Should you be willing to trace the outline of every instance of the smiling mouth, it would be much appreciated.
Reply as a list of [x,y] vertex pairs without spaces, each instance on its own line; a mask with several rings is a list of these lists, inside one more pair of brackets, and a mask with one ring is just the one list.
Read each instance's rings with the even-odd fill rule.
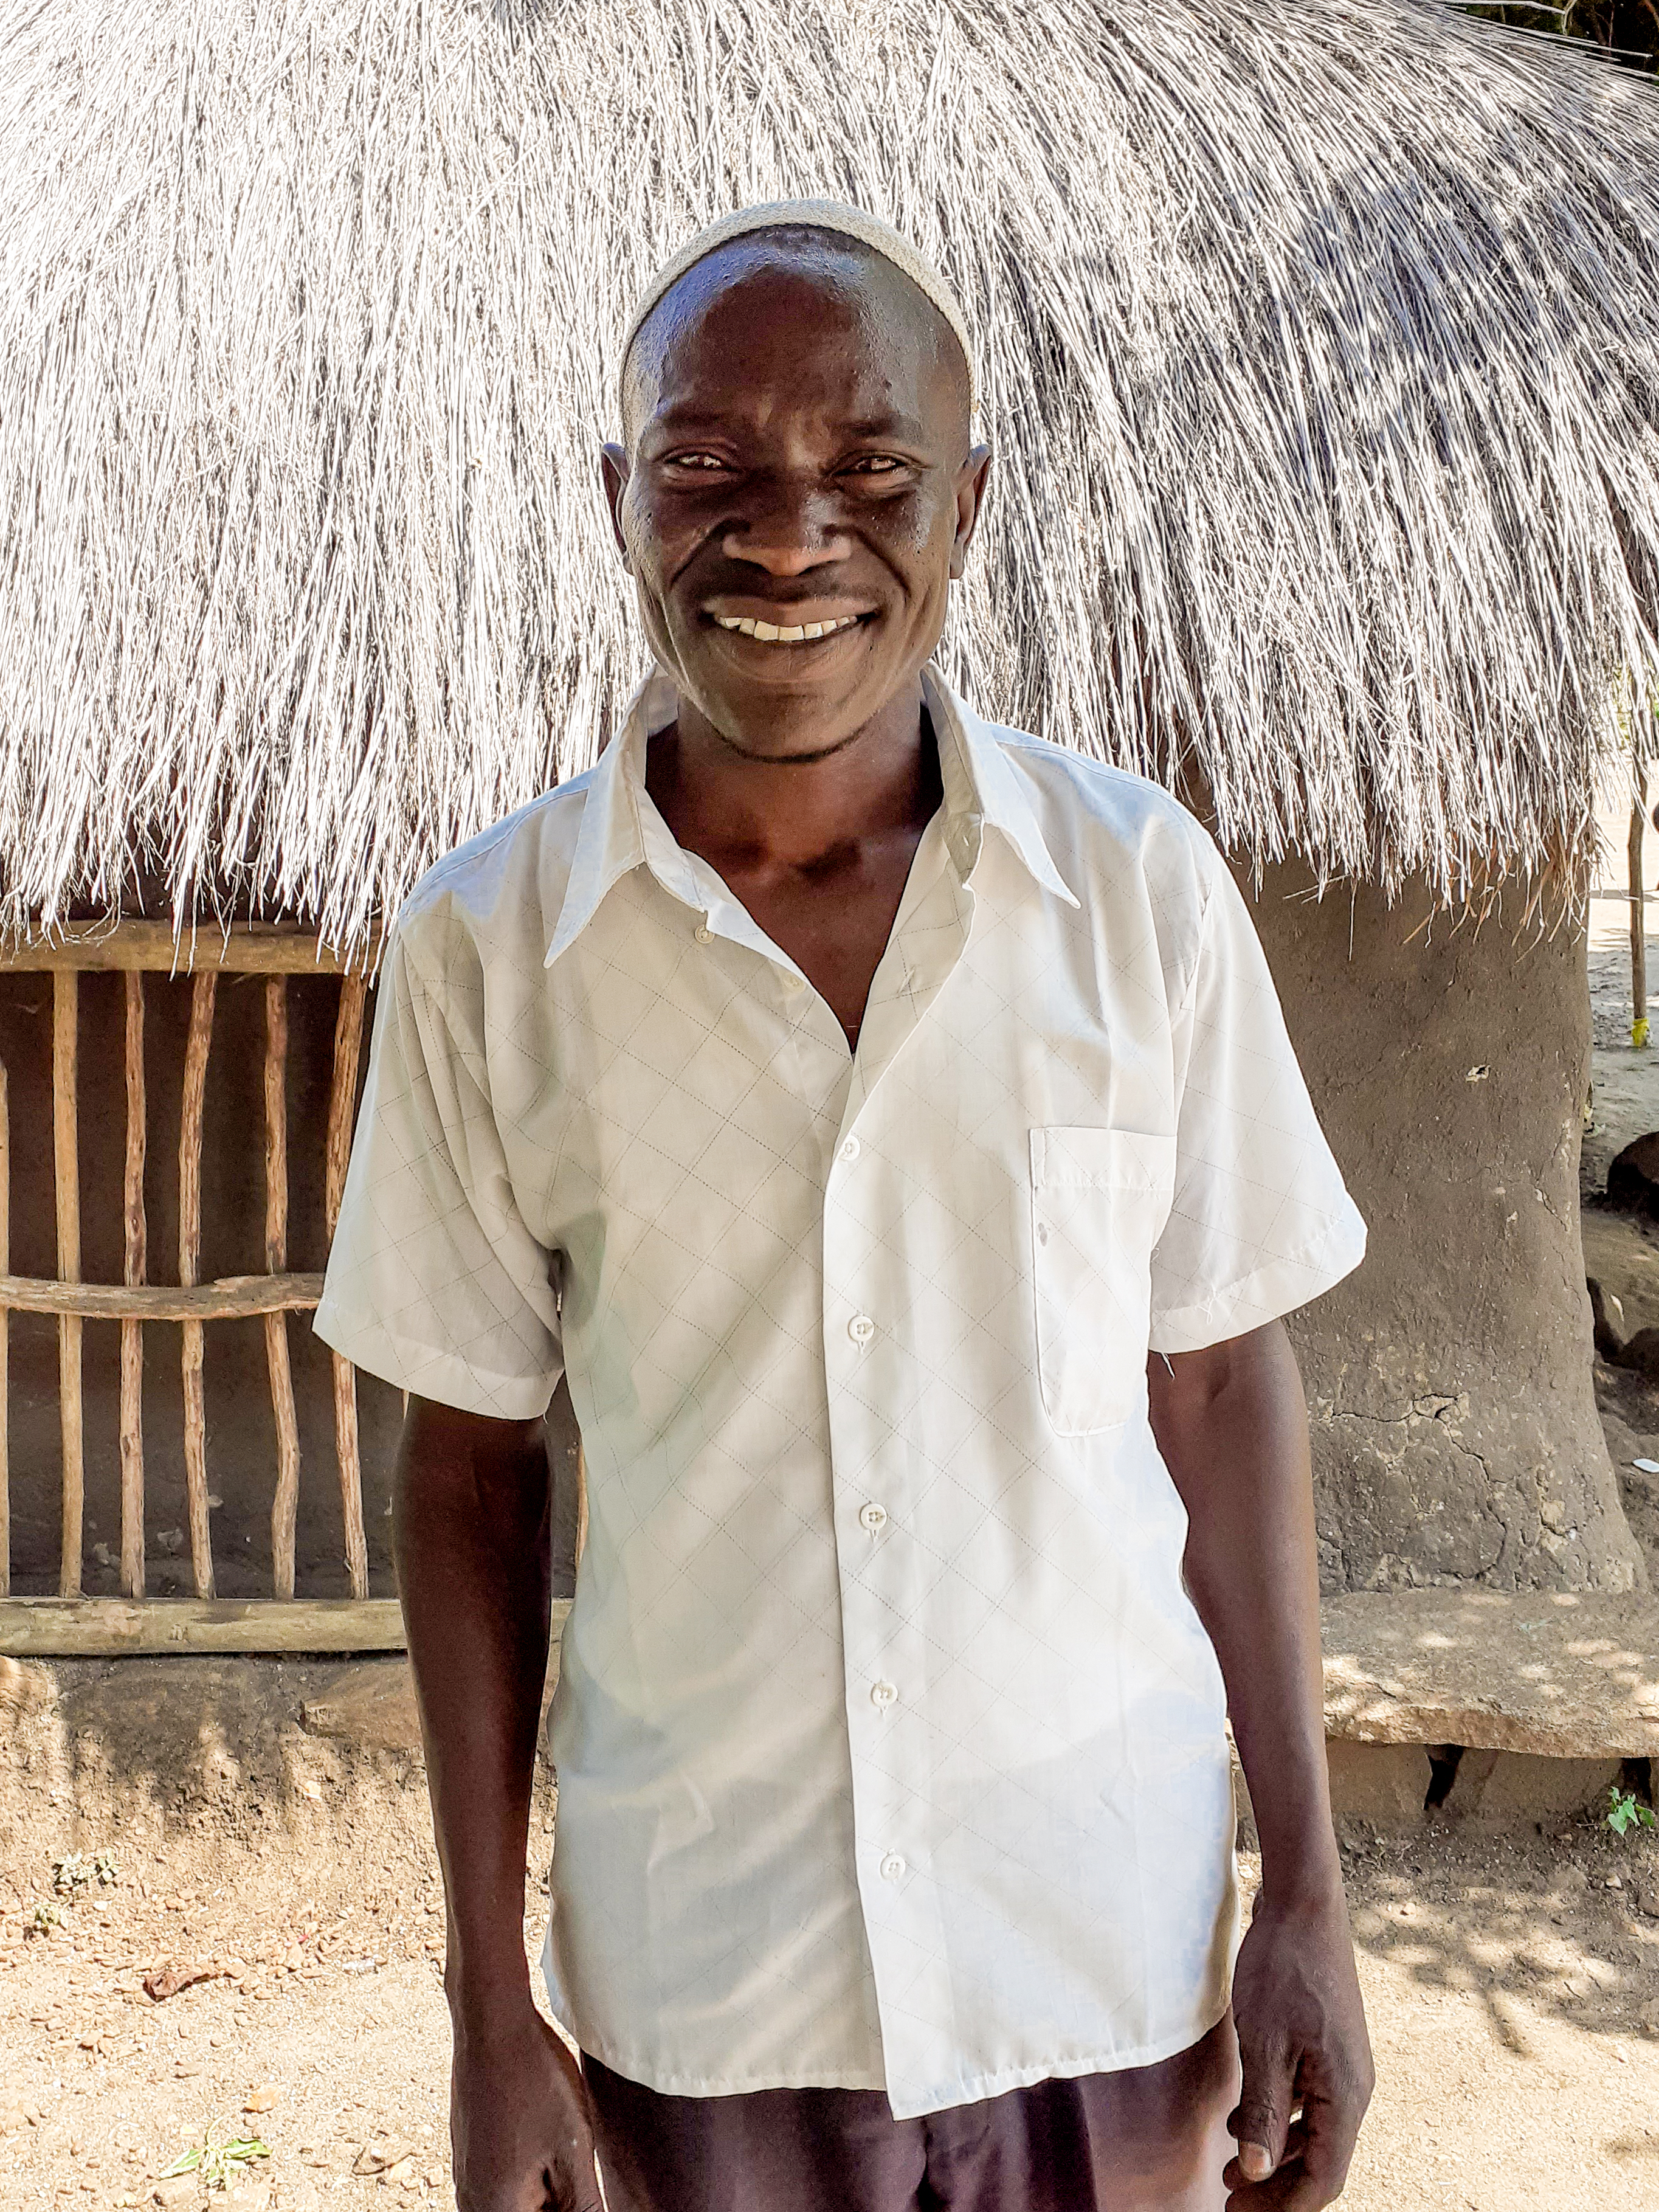
[[720,627],[727,631],[740,634],[763,642],[791,645],[821,641],[857,626],[869,618],[861,613],[828,622],[785,627],[748,617],[714,617]]

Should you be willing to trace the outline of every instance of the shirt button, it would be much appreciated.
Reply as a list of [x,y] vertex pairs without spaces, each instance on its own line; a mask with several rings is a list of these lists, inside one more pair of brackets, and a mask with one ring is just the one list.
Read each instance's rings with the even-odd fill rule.
[[861,1346],[867,1344],[874,1336],[876,1325],[869,1316],[861,1314],[854,1316],[848,1324],[848,1334],[854,1342]]
[[805,978],[792,971],[785,971],[782,977],[783,988],[787,994],[793,994],[799,993],[805,988]]
[[880,1872],[884,1879],[890,1882],[896,1882],[902,1879],[907,1869],[907,1863],[902,1856],[896,1852],[890,1852],[882,1858],[880,1864]]
[[878,1708],[884,1710],[893,1705],[897,1700],[898,1693],[896,1686],[888,1681],[881,1680],[872,1685],[871,1691],[872,1702]]
[[695,941],[701,945],[706,945],[713,941],[713,933],[706,923],[697,925],[694,932]]
[[857,1159],[861,1149],[860,1140],[854,1136],[849,1135],[840,1146],[839,1156],[842,1162],[849,1164]]
[[888,1517],[884,1509],[878,1504],[872,1502],[866,1504],[861,1510],[859,1516],[861,1526],[868,1532],[873,1534],[878,1533],[884,1526]]

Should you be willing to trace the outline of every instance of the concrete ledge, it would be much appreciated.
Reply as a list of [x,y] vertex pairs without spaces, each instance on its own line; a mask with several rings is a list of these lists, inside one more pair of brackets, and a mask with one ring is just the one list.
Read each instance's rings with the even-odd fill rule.
[[90,1598],[0,1598],[0,1655],[21,1657],[112,1657],[132,1655],[268,1655],[403,1650],[405,1638],[398,1600],[145,1600]]
[[1327,1738],[1368,1745],[1457,1744],[1474,1749],[1584,1760],[1659,1756],[1659,1602],[1646,1595],[1493,1592],[1468,1589],[1397,1591],[1334,1596],[1322,1606]]
[[1327,1749],[1333,1813],[1340,1832],[1345,1820],[1361,1820],[1378,1829],[1412,1829],[1432,1820],[1512,1828],[1568,1821],[1584,1813],[1605,1813],[1608,1788],[1622,1771],[1619,1759],[1556,1758],[1491,1750],[1468,1750],[1458,1759],[1449,1790],[1432,1810],[1426,1803],[1435,1769],[1426,1747],[1328,1740]]
[[[1359,1593],[1326,1599],[1322,1610],[1326,1734],[1333,1742],[1377,1747],[1454,1743],[1474,1750],[1591,1761],[1659,1755],[1659,1601],[1645,1596],[1493,1592],[1463,1589]],[[402,1651],[403,1628],[397,1601],[305,1602],[12,1600],[0,1602],[0,1652],[30,1658],[118,1656]],[[405,1666],[369,1662],[306,1705],[303,1724],[312,1735],[418,1746]],[[568,1601],[555,1601],[553,1672]]]

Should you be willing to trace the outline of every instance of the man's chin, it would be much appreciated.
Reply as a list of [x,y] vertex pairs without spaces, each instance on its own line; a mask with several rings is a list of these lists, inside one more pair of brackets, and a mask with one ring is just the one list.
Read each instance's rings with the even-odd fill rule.
[[750,690],[740,701],[700,687],[690,695],[702,718],[726,748],[758,764],[804,764],[836,752],[856,740],[881,711],[884,697],[824,696],[820,690],[785,685],[758,696]]

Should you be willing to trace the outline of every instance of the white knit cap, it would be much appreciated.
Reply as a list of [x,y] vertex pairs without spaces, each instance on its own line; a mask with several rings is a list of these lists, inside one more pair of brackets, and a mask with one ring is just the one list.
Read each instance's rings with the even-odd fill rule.
[[908,240],[884,220],[860,209],[827,200],[803,199],[757,204],[726,214],[692,238],[653,276],[635,308],[625,333],[620,358],[623,369],[642,322],[670,289],[695,264],[732,240],[755,232],[789,226],[801,226],[840,234],[860,241],[896,267],[938,309],[957,337],[968,366],[970,415],[976,403],[972,349],[965,318],[957,300],[937,269]]

